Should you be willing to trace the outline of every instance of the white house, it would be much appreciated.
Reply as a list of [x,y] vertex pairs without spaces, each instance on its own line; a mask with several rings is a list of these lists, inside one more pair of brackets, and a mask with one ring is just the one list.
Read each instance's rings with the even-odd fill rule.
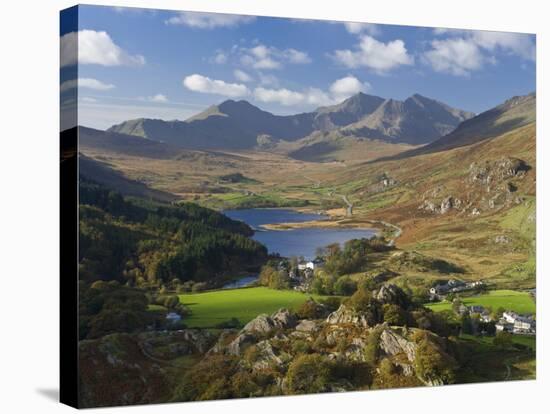
[[320,268],[324,266],[324,260],[320,259],[321,258],[317,258],[311,261],[303,261],[298,263],[298,269],[301,270],[309,269],[314,270],[318,268]]
[[178,314],[174,312],[169,312],[166,316],[166,320],[170,322],[171,323],[175,323],[180,321],[181,320],[181,316]]

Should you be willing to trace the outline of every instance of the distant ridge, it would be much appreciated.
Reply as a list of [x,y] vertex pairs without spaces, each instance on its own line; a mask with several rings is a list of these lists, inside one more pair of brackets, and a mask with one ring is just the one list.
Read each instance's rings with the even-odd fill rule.
[[338,131],[341,135],[381,140],[394,143],[423,144],[431,142],[454,129],[459,123],[474,116],[473,113],[453,108],[441,102],[416,94],[403,101],[388,99],[362,93],[358,93],[336,105],[321,107],[312,112],[283,116],[272,114],[257,107],[244,100],[237,101],[227,100],[218,105],[214,105],[184,121],[166,121],[142,118],[127,121],[109,128],[108,132],[138,136],[190,149],[251,149],[264,142],[295,141],[317,132]]

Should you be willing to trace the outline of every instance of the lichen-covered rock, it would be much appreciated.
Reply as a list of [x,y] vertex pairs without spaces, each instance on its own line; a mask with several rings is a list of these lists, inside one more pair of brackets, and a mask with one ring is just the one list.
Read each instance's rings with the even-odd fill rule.
[[250,332],[267,333],[271,331],[276,327],[273,321],[269,316],[265,314],[261,314],[246,324],[243,329],[244,332]]
[[228,354],[237,356],[242,354],[248,347],[252,345],[256,342],[256,338],[252,335],[247,333],[242,333],[237,336],[234,340],[227,345],[226,350]]
[[398,334],[394,331],[390,329],[384,329],[380,336],[380,341],[379,346],[387,355],[394,356],[402,353],[406,355],[407,359],[411,362],[414,362],[416,354],[416,344],[413,342],[408,340],[404,337]]
[[406,293],[402,289],[397,286],[393,284],[387,284],[383,285],[374,295],[376,299],[383,303],[394,304],[405,307],[408,305],[408,299]]
[[333,312],[327,317],[326,322],[331,325],[338,324],[352,324],[361,327],[369,328],[369,320],[366,314],[346,306],[347,305],[341,305],[337,310]]
[[281,309],[270,316],[263,314],[260,315],[246,324],[242,331],[252,333],[254,332],[266,334],[276,329],[286,329],[293,328],[296,324],[296,317],[287,309]]
[[318,324],[316,322],[308,320],[303,320],[294,328],[298,331],[303,332],[314,332],[318,330],[319,328]]
[[292,328],[296,326],[296,316],[287,309],[281,309],[270,316],[275,326],[279,328],[284,329]]
[[268,368],[274,365],[279,366],[283,364],[283,361],[280,357],[275,351],[272,345],[268,340],[264,340],[259,342],[256,344],[257,356],[253,364],[253,369],[259,370]]

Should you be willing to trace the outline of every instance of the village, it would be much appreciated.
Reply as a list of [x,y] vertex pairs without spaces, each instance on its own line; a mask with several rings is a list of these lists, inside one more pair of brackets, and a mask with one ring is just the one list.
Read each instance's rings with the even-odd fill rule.
[[[467,316],[472,322],[474,333],[491,334],[502,332],[520,335],[536,335],[536,320],[532,314],[522,314],[509,310],[492,310],[480,305],[474,305],[468,306],[461,302],[457,294],[463,293],[478,293],[488,290],[486,285],[482,280],[467,282],[455,279],[450,279],[444,283],[438,283],[429,289],[430,301],[443,301],[453,296],[453,311],[460,317]],[[326,263],[322,257],[317,257],[313,260],[295,259],[294,264],[287,260],[281,260],[278,265],[279,270],[288,274],[291,286],[295,290],[301,292],[310,292],[316,269],[322,269]],[[478,327],[479,323],[483,324],[483,328]]]

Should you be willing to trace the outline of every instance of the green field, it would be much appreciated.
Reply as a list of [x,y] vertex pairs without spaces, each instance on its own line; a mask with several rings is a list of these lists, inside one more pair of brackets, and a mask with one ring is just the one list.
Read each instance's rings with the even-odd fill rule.
[[315,295],[308,295],[293,291],[285,290],[276,290],[262,287],[212,291],[210,292],[179,295],[180,302],[188,306],[192,313],[184,322],[189,327],[214,327],[218,324],[235,317],[244,325],[261,313],[271,314],[281,308],[289,308],[294,309],[310,297],[317,299],[322,298]]
[[[461,300],[466,306],[479,305],[486,307],[492,307],[493,311],[499,308],[503,308],[507,310],[512,310],[523,314],[536,313],[536,306],[534,301],[530,295],[526,292],[507,290],[495,290],[483,295],[461,298]],[[452,305],[447,301],[442,302],[426,304],[426,306],[434,311],[450,310]]]

